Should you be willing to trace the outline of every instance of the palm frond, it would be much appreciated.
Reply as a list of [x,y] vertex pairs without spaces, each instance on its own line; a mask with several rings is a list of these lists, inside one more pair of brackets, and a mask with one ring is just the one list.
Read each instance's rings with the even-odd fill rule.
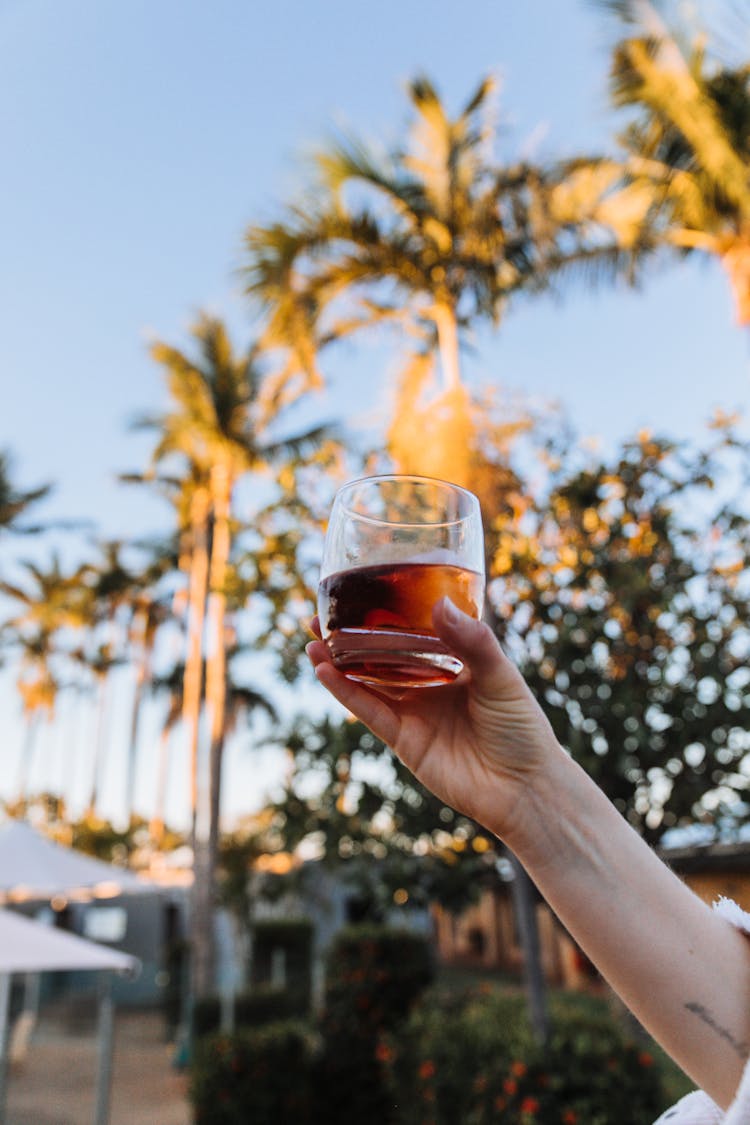
[[488,76],[481,81],[476,91],[469,99],[461,113],[461,118],[467,120],[474,116],[477,112],[485,106],[488,100],[494,93],[497,87],[497,82],[494,77]]

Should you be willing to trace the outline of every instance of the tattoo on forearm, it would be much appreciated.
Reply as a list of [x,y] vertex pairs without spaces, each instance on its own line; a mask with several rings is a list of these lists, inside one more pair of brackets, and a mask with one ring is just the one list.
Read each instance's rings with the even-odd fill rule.
[[747,1041],[738,1041],[730,1031],[718,1024],[708,1009],[698,1002],[687,1002],[684,1008],[696,1015],[721,1038],[727,1042],[741,1059],[745,1060],[750,1053]]

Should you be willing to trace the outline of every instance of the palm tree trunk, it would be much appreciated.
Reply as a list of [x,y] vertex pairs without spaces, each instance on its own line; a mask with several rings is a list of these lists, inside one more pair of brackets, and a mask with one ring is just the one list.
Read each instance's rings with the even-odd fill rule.
[[214,520],[210,564],[208,614],[209,650],[206,665],[206,706],[209,718],[209,764],[207,834],[197,832],[196,845],[201,854],[200,874],[206,885],[199,890],[200,909],[195,918],[195,927],[193,931],[194,983],[196,996],[205,995],[212,987],[214,972],[213,914],[215,881],[218,856],[220,817],[222,759],[226,725],[226,686],[227,668],[225,626],[226,618],[226,577],[231,545],[230,521],[232,482],[230,467],[221,461],[213,467],[211,483],[213,516]]
[[149,832],[152,840],[156,846],[160,846],[163,840],[165,825],[165,812],[167,785],[169,773],[171,737],[172,727],[166,723],[160,734],[159,747],[157,783],[153,813],[149,823]]
[[193,852],[193,886],[191,910],[191,991],[193,996],[202,995],[201,987],[205,987],[203,977],[206,954],[201,947],[202,919],[206,912],[205,898],[206,886],[204,849],[200,847],[201,825],[201,810],[206,802],[201,793],[201,778],[199,734],[203,676],[204,629],[208,583],[209,554],[208,534],[210,497],[206,489],[198,487],[193,494],[191,506],[191,525],[192,537],[190,565],[188,619],[188,647],[185,666],[182,717],[188,732],[191,779],[190,793],[191,807],[191,841]]
[[750,323],[750,244],[748,240],[738,238],[733,243],[721,256],[722,265],[728,276],[734,302],[736,319],[739,327],[747,327]]
[[208,531],[210,500],[207,489],[196,489],[191,502],[191,534],[192,538],[190,560],[188,614],[188,642],[184,676],[182,720],[188,732],[190,770],[191,836],[195,837],[198,802],[198,749],[203,673],[203,638],[208,582]]
[[41,711],[37,710],[28,715],[19,764],[16,792],[16,802],[20,808],[26,801],[28,797],[28,791],[32,762],[36,744],[41,715]]
[[128,749],[125,800],[125,811],[127,823],[132,823],[134,812],[134,797],[136,770],[137,746],[137,737],[145,685],[148,678],[149,668],[149,655],[146,649],[144,635],[144,646],[139,659],[136,670],[136,676],[131,715],[131,724]]
[[461,386],[461,377],[457,318],[455,308],[452,304],[445,303],[434,306],[433,314],[438,334],[438,344],[444,391],[451,391]]
[[512,884],[513,901],[523,953],[523,967],[530,1024],[535,1038],[540,1045],[546,1045],[550,1033],[546,982],[542,964],[533,885],[530,878],[518,859],[510,850],[506,848],[506,854],[512,865],[514,876]]
[[96,813],[96,806],[98,798],[104,752],[104,727],[107,699],[107,678],[106,674],[99,677],[96,730],[91,785],[89,799],[85,815],[87,819],[93,819]]

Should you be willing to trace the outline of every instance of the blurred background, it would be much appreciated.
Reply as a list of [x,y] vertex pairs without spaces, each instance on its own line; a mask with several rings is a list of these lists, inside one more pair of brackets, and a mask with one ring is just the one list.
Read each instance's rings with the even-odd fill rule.
[[[192,947],[192,991],[211,994],[220,960],[235,989],[244,984],[234,955],[209,935],[218,899],[246,938],[253,905],[320,861],[342,921],[387,919],[417,907],[444,960],[514,973],[529,956],[516,907],[503,916],[514,865],[480,829],[433,800],[401,773],[382,746],[322,697],[303,657],[329,503],[342,480],[393,467],[459,481],[480,495],[486,536],[488,618],[547,709],[558,736],[651,844],[676,849],[708,894],[745,874],[748,778],[747,392],[750,284],[750,21],[740,0],[647,3],[383,0],[376,8],[283,0],[272,6],[226,0],[107,3],[0,0],[0,89],[3,388],[0,477],[0,796],[6,812],[60,841],[192,890],[170,922]],[[584,986],[589,967],[546,919],[546,976]],[[730,849],[732,859],[705,875],[701,848]],[[454,920],[489,887],[488,914]],[[272,941],[261,979],[282,973]],[[160,953],[144,954],[157,991]],[[333,932],[318,919],[318,955]]]

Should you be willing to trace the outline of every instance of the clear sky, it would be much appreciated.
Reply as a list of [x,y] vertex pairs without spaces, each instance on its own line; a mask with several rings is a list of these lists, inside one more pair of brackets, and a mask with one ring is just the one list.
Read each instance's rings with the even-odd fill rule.
[[[541,157],[605,148],[617,124],[605,94],[611,20],[587,0],[381,0],[376,6],[338,0],[127,0],[0,0],[0,336],[3,345],[0,446],[12,449],[18,486],[55,481],[55,494],[42,515],[93,520],[104,537],[125,537],[157,530],[163,510],[154,502],[115,483],[116,472],[145,466],[149,439],[128,431],[131,416],[165,407],[159,372],[147,355],[152,336],[183,346],[193,313],[202,307],[227,319],[239,345],[249,341],[252,323],[237,280],[245,226],[274,216],[279,200],[291,197],[304,180],[304,154],[339,125],[386,143],[401,137],[407,114],[403,84],[420,71],[428,74],[455,110],[488,72],[500,76],[501,154],[512,160],[523,151]],[[665,269],[639,292],[570,290],[559,303],[545,297],[512,309],[496,337],[483,336],[471,364],[472,377],[561,402],[578,433],[612,443],[645,425],[674,436],[696,436],[715,407],[744,408],[749,392],[747,335],[735,327],[727,286],[717,266],[695,262]],[[358,376],[356,349],[334,368],[331,392],[310,409],[322,417],[347,416],[367,400],[367,380]],[[11,793],[22,735],[8,671],[0,679],[0,793]],[[121,784],[114,764],[104,788],[110,811],[115,811]],[[244,786],[230,786],[230,813],[244,809]],[[23,552],[18,541],[4,548],[6,560]],[[178,811],[185,792],[175,783],[173,808]],[[56,770],[64,770],[61,733]]]

